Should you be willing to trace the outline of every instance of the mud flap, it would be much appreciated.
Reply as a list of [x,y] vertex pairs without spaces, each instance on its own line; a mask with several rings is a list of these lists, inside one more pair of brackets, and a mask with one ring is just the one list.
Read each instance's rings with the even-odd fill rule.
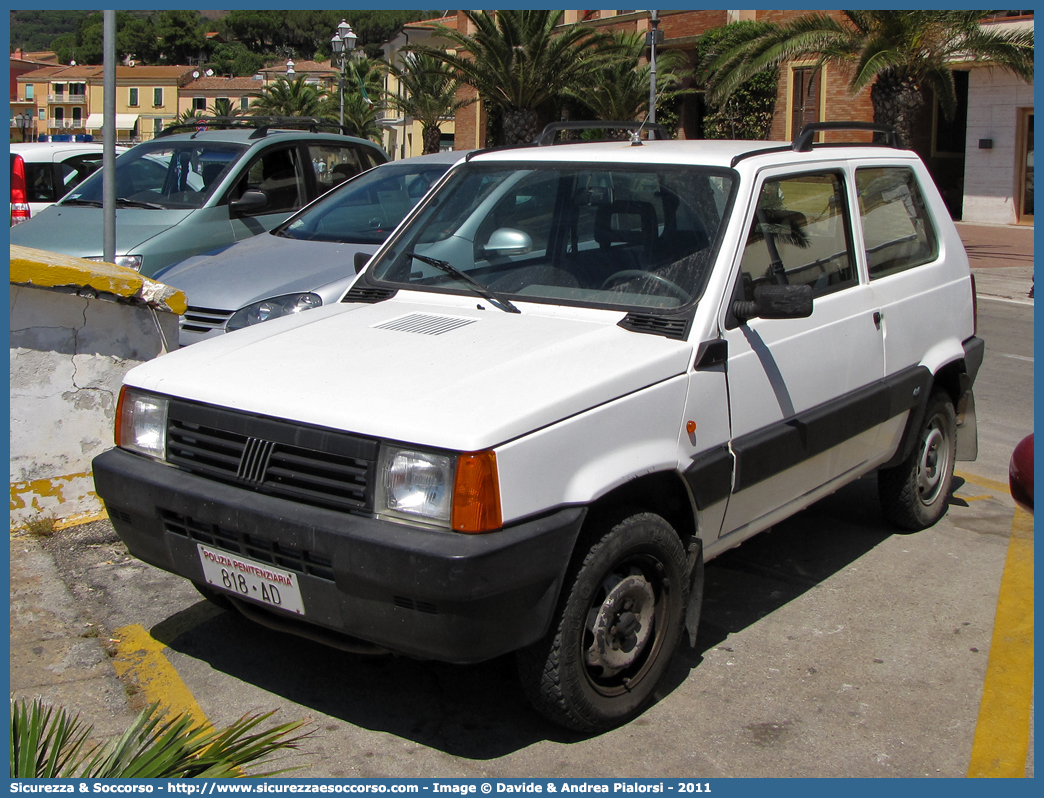
[[956,409],[957,423],[956,461],[971,461],[977,459],[977,425],[974,396],[973,392],[969,389],[963,396]]
[[702,551],[702,541],[695,536],[689,546],[688,557],[690,580],[689,602],[686,609],[685,626],[689,636],[690,646],[695,647],[697,634],[702,607],[704,584],[704,563]]

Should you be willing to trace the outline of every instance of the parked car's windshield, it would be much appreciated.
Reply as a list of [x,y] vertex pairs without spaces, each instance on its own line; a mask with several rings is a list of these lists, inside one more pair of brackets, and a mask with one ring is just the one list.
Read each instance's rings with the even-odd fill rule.
[[[118,200],[150,207],[169,209],[192,209],[202,207],[231,166],[238,160],[246,146],[234,143],[186,141],[171,142],[161,139],[136,146],[116,160],[116,194]],[[102,172],[98,171],[62,200],[62,204],[87,204],[100,203],[102,199]]]
[[514,164],[472,164],[461,165],[375,263],[372,274],[377,280],[417,289],[467,291],[462,280],[412,254],[447,262],[500,295],[526,300],[614,307],[673,308],[698,298],[704,286],[733,186],[732,172],[674,165]]
[[293,239],[358,244],[380,244],[440,177],[446,172],[451,163],[405,164],[399,165],[384,165],[367,172],[333,191],[321,200],[274,230],[274,234]]

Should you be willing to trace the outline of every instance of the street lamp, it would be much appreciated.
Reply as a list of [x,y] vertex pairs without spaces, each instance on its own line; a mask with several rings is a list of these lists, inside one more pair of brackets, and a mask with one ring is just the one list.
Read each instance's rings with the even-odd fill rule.
[[16,123],[21,132],[21,138],[24,143],[27,137],[27,131],[31,130],[33,122],[33,118],[30,111],[26,110],[21,114],[16,114]]
[[663,42],[663,33],[658,28],[659,22],[657,10],[650,10],[650,17],[651,30],[647,34],[647,42],[650,47],[650,97],[647,118],[650,123],[656,123],[656,44]]
[[340,102],[339,123],[342,128],[344,123],[344,76],[347,55],[355,48],[357,37],[346,20],[342,19],[331,41],[332,54],[339,57],[340,63],[339,86],[339,98]]

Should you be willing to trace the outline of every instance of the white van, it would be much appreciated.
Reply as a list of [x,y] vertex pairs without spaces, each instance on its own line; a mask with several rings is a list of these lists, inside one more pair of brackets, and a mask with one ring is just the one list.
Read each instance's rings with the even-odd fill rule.
[[886,516],[908,530],[931,525],[944,513],[955,459],[976,455],[972,385],[984,351],[975,333],[973,284],[963,246],[924,165],[912,152],[872,145],[812,146],[810,131],[791,144],[725,141],[648,141],[563,144],[478,152],[453,168],[377,252],[341,303],[246,329],[162,357],[128,373],[118,412],[117,447],[94,461],[97,489],[131,554],[194,581],[204,595],[268,625],[362,652],[395,652],[465,664],[516,651],[522,685],[537,708],[557,723],[589,732],[624,722],[646,707],[684,631],[695,639],[707,560],[875,469]]

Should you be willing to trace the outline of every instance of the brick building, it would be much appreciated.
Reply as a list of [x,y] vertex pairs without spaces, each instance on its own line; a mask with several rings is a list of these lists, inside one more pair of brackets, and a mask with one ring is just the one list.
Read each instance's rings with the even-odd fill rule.
[[[983,222],[1033,224],[1033,152],[1034,106],[1033,87],[1001,70],[973,62],[955,66],[959,105],[955,120],[945,120],[933,97],[929,97],[923,120],[916,127],[919,134],[911,145],[927,163],[954,217]],[[811,61],[790,61],[781,66],[770,139],[791,140],[804,123],[814,121],[873,121],[869,87],[853,95],[848,88],[851,77],[849,70],[829,65],[816,72]],[[784,22],[811,12],[804,10],[661,10],[659,28],[665,36],[661,47],[693,53],[698,36],[714,28],[745,20]],[[563,25],[578,22],[597,29],[648,31],[649,11],[572,11],[565,11]],[[458,112],[455,121],[455,148],[485,146],[485,115],[481,102]],[[683,100],[680,110],[679,138],[699,137],[699,99],[693,95]],[[1033,28],[1033,11],[1001,11],[987,24]],[[868,141],[871,134],[853,131],[821,133],[820,140],[833,142]],[[459,11],[454,22],[458,30],[467,30],[468,19]],[[840,18],[841,11],[826,11]]]

